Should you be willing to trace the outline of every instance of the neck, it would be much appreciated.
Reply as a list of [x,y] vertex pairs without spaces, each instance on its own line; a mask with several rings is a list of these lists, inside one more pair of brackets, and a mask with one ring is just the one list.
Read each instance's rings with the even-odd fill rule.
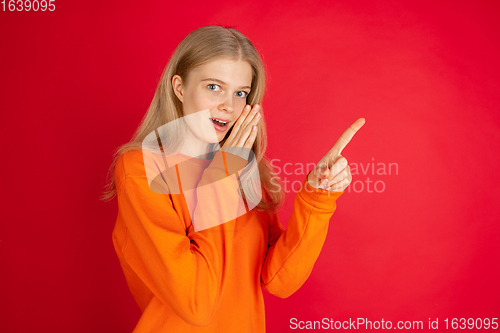
[[184,142],[182,148],[178,152],[185,155],[195,158],[205,159],[209,159],[213,151],[214,147],[214,143],[209,143],[202,141],[195,137],[195,135],[188,129],[184,138]]

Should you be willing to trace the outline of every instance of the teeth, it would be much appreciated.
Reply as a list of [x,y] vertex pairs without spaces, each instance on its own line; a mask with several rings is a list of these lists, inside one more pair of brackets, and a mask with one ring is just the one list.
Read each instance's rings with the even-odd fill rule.
[[213,119],[212,117],[212,121],[213,121],[220,125],[220,126],[224,126],[227,122],[216,120],[218,119]]

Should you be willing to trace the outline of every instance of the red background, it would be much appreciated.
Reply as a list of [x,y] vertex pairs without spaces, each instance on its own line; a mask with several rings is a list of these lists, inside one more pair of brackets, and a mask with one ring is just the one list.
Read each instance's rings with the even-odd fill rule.
[[[114,149],[130,139],[150,103],[160,75],[176,45],[193,29],[210,24],[232,25],[247,35],[261,52],[267,68],[268,87],[263,106],[269,130],[268,156],[279,166],[289,163],[316,163],[355,119],[365,117],[366,123],[343,152],[350,163],[398,163],[397,175],[354,174],[353,181],[383,181],[384,192],[352,191],[340,196],[324,248],[307,283],[291,297],[282,300],[265,292],[267,331],[288,333],[290,317],[305,320],[364,318],[371,320],[423,320],[439,318],[442,330],[445,318],[500,318],[499,195],[498,155],[500,139],[499,88],[499,3],[495,1],[361,1],[261,3],[206,1],[184,3],[115,1],[57,2],[55,12],[0,12],[0,45],[3,199],[3,217],[0,226],[0,332],[131,332],[141,314],[128,289],[112,245],[111,235],[117,212],[116,200],[102,204],[98,199]],[[292,191],[280,216],[285,226],[294,200]],[[304,175],[282,175],[289,181],[303,179]]]

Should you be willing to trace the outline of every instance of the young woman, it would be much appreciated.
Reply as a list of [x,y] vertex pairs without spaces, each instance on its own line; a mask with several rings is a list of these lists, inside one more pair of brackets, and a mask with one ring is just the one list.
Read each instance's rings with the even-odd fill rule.
[[118,214],[112,240],[128,285],[142,312],[134,332],[265,332],[265,324],[262,288],[279,297],[288,297],[302,285],[310,274],[326,237],[329,221],[336,208],[336,200],[352,180],[346,159],[339,154],[365,120],[361,118],[348,128],[329,152],[322,158],[295,196],[294,207],[286,230],[281,226],[276,213],[283,200],[283,191],[278,178],[265,156],[266,132],[262,102],[265,84],[265,74],[260,56],[250,41],[237,30],[218,26],[206,26],[191,32],[177,47],[163,73],[150,107],[131,141],[118,149],[111,169],[113,173],[104,199],[111,199],[116,193],[118,202]]

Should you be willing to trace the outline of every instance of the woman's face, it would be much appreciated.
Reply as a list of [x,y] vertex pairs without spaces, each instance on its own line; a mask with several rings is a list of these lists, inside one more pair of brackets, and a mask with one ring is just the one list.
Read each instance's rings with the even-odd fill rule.
[[240,116],[246,104],[247,97],[251,90],[252,76],[252,66],[246,61],[236,61],[223,58],[218,58],[191,70],[187,82],[182,82],[180,75],[175,75],[172,79],[172,85],[175,93],[183,105],[184,116],[190,116],[185,118],[191,132],[201,141],[214,143],[222,141],[229,130]]

